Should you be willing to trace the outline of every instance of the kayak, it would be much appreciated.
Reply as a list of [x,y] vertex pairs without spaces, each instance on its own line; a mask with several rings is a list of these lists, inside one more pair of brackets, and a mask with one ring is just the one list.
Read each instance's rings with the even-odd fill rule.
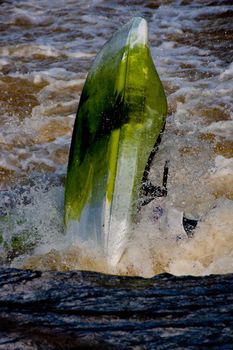
[[96,57],[90,70],[83,88],[74,125],[69,157],[65,190],[64,220],[67,230],[80,241],[88,241],[103,251],[110,266],[116,266],[119,261],[130,238],[130,233],[137,217],[137,206],[142,178],[151,152],[164,126],[167,113],[167,102],[163,87],[153,62],[148,43],[148,27],[144,18],[136,17],[120,28],[105,45]]

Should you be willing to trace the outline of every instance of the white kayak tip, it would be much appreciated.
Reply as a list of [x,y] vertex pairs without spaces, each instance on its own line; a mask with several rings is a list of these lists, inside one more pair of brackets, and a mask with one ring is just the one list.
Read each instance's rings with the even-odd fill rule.
[[131,31],[129,36],[129,40],[130,48],[132,48],[137,45],[143,45],[141,46],[147,45],[148,41],[148,28],[147,23],[145,19],[141,17],[135,17],[132,21],[132,26]]

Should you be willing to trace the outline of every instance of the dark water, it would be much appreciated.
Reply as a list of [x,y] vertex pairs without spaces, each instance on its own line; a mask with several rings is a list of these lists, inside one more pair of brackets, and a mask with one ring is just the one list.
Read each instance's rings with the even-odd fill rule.
[[[232,20],[233,8],[231,1],[171,1],[103,1],[99,0],[79,1],[50,0],[14,1],[0,1],[0,186],[0,262],[3,267],[26,267],[43,270],[88,270],[149,277],[165,272],[177,275],[191,275],[228,274],[233,272],[233,81],[233,24]],[[148,22],[151,51],[157,69],[165,88],[169,106],[169,115],[160,150],[153,163],[150,175],[153,184],[160,184],[164,162],[169,159],[168,195],[165,200],[152,202],[142,210],[138,226],[122,260],[116,271],[109,271],[102,256],[86,247],[75,246],[64,232],[63,221],[63,192],[71,133],[79,98],[85,78],[94,56],[113,33],[133,16],[143,16]],[[11,324],[16,314],[11,313],[3,297],[0,326],[4,326],[9,312],[4,342],[0,343],[0,349],[15,349],[17,343],[7,343],[10,336],[15,337],[27,331],[22,325],[26,320],[23,315],[31,314],[33,327],[20,349],[34,349],[65,348],[64,339],[75,348],[79,344],[69,341],[78,335],[72,330],[79,325],[84,325],[76,332],[93,337],[99,326],[102,339],[106,337],[107,344],[138,349],[149,348],[161,349],[232,348],[232,307],[230,275],[200,278],[189,277],[178,279],[159,276],[148,280],[112,277],[99,274],[87,275],[73,280],[73,274],[44,274],[36,286],[19,281],[25,300],[37,289],[42,289],[35,306],[16,309],[22,315]],[[52,305],[48,315],[46,309],[52,300],[42,288],[48,288],[50,296],[57,293],[66,305],[66,315],[61,319],[63,330],[59,339],[60,329],[41,342],[50,325],[55,325],[61,311],[55,312]],[[182,214],[199,221],[193,237],[189,239],[182,228]],[[72,308],[86,310],[85,298],[88,294],[93,311],[83,311],[74,321]],[[100,295],[107,297],[106,315],[100,312]],[[173,314],[181,309],[183,317],[177,327],[173,321]],[[73,288],[68,296],[63,281],[70,278]],[[163,209],[164,214],[160,220],[155,220],[157,206]],[[13,296],[18,287],[10,287],[10,282],[6,293]],[[7,278],[11,276],[10,270],[5,270],[4,284],[8,285]],[[44,300],[49,300],[41,313],[37,313]],[[84,297],[72,303],[72,294]],[[47,317],[43,330],[39,331],[43,317]],[[12,336],[12,327],[21,328]],[[147,299],[153,289],[153,300]],[[146,313],[139,311],[147,304]],[[99,283],[98,291],[92,286]],[[202,297],[190,298],[194,294]],[[197,321],[202,319],[202,327]]]
[[0,271],[0,349],[122,349],[233,349],[233,298],[232,294],[233,276],[177,277],[166,275],[162,275],[149,279],[113,276],[86,272],[51,273],[46,272],[6,269]]

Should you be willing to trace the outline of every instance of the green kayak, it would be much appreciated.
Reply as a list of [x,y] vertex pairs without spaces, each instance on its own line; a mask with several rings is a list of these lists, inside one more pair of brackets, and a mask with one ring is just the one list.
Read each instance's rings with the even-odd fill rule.
[[114,266],[119,262],[136,219],[139,191],[144,171],[149,157],[155,143],[164,125],[167,112],[167,103],[163,87],[155,68],[148,44],[148,34],[147,23],[143,18],[135,17],[113,35],[96,57],[87,77],[81,96],[74,127],[70,151],[65,192],[65,224],[68,230],[81,241],[87,241],[101,249],[106,256],[109,265]]

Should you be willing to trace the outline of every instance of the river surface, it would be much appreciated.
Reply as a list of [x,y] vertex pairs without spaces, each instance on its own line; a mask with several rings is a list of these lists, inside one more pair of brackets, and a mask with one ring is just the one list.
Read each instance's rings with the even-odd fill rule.
[[[89,0],[43,0],[17,1],[0,1],[0,148],[1,152],[0,165],[0,264],[5,265],[45,270],[86,270],[149,277],[165,272],[177,275],[194,275],[223,274],[233,272],[233,40],[233,7],[229,1],[168,0],[164,1],[120,0],[113,1]],[[165,130],[159,151],[155,156],[149,176],[153,184],[161,186],[164,163],[169,160],[168,197],[154,200],[142,208],[134,231],[130,238],[118,267],[114,270],[109,270],[104,257],[86,245],[82,246],[73,243],[65,233],[63,225],[63,205],[64,185],[71,134],[80,95],[88,71],[95,56],[112,34],[134,16],[142,16],[148,21],[150,46],[155,65],[164,85],[169,105],[169,113]],[[194,231],[187,236],[182,224],[183,216],[199,221]]]

